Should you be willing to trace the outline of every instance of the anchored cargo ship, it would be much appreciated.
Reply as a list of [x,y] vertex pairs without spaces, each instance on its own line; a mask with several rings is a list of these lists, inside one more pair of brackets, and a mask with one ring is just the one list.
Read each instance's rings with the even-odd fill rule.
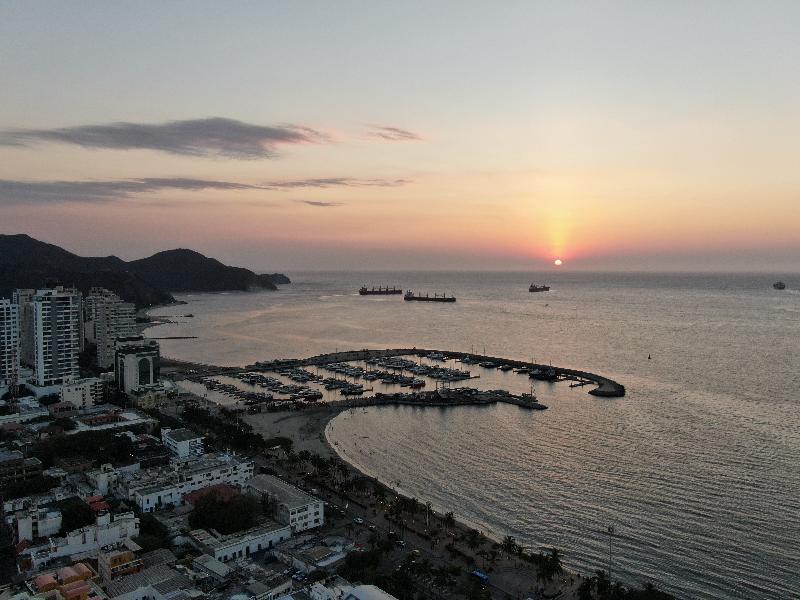
[[539,286],[535,284],[531,284],[529,287],[529,292],[543,292],[550,291],[550,286],[543,285]]
[[379,286],[378,288],[373,287],[369,289],[365,286],[362,286],[359,290],[359,295],[388,295],[401,294],[402,290],[395,287],[383,287]]
[[441,302],[447,302],[449,303],[456,302],[456,298],[453,296],[434,294],[434,296],[417,294],[411,291],[407,291],[404,296],[404,300],[409,301],[418,301]]

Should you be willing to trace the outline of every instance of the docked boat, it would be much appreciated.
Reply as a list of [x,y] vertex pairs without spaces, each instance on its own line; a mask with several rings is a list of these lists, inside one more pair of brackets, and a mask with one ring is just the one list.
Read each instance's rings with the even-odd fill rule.
[[781,281],[777,281],[777,282],[773,284],[773,288],[777,290],[784,290],[786,289],[786,285],[785,283]]
[[533,379],[545,381],[556,381],[557,375],[555,370],[552,366],[547,368],[537,367],[534,368],[529,371],[529,377]]
[[394,287],[389,288],[388,286],[384,287],[380,286],[376,288],[375,287],[369,288],[362,286],[359,290],[359,295],[393,295],[402,293],[402,289]]
[[417,301],[440,302],[446,302],[451,303],[456,302],[456,298],[453,296],[434,294],[434,296],[417,294],[410,290],[405,293],[404,298],[405,301]]
[[529,287],[529,292],[543,292],[550,291],[550,286],[542,285],[531,284]]

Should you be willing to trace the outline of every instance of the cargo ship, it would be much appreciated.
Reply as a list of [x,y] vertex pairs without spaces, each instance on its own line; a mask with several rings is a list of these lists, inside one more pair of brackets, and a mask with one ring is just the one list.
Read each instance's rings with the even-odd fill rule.
[[535,284],[531,284],[529,287],[529,292],[543,292],[550,291],[550,286],[543,285],[539,286]]
[[418,301],[441,302],[447,302],[449,303],[456,302],[456,298],[453,296],[434,294],[434,296],[417,294],[411,291],[407,291],[404,296],[404,301]]
[[373,287],[369,289],[365,286],[362,286],[359,290],[359,295],[390,295],[401,294],[402,290],[395,287],[379,287],[377,288]]

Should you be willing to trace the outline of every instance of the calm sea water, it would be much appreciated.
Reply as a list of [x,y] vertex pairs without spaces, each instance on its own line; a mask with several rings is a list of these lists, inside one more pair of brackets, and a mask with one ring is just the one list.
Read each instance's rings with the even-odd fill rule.
[[[190,305],[159,310],[155,314],[195,314],[179,323],[149,330],[150,335],[198,335],[196,340],[164,340],[163,352],[170,356],[219,364],[244,364],[265,358],[303,356],[339,349],[408,346],[477,351],[594,371],[616,379],[628,387],[625,399],[597,399],[566,384],[537,384],[537,394],[550,410],[530,413],[513,406],[449,409],[383,408],[344,414],[333,421],[331,434],[349,459],[380,478],[501,536],[510,534],[531,547],[555,545],[563,550],[568,564],[583,573],[609,565],[608,525],[615,525],[610,564],[614,575],[630,583],[653,581],[685,598],[800,598],[800,292],[800,276],[785,278],[790,289],[781,293],[770,288],[776,277],[760,275],[690,275],[574,274],[561,272],[542,275],[503,273],[302,273],[278,293],[199,294],[183,297]],[[454,292],[459,301],[453,305],[406,303],[399,297],[358,297],[360,284],[392,284],[418,290]],[[527,390],[528,380],[512,373],[481,374],[517,391]],[[531,281],[552,284],[551,293],[529,294],[526,288]]]

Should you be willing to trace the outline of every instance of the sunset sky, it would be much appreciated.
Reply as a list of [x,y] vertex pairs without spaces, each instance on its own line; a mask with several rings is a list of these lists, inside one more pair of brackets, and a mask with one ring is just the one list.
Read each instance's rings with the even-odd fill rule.
[[561,257],[564,269],[800,271],[800,5],[796,2],[362,2],[0,3],[0,233],[25,233],[83,254],[138,258],[166,248],[190,247],[228,262],[261,270],[406,268],[411,269],[542,269]]

